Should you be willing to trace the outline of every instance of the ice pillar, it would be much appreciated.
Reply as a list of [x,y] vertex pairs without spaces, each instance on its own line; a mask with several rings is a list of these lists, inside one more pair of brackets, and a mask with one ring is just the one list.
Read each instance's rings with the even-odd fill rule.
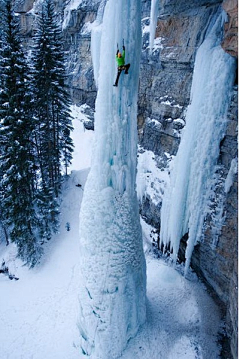
[[[142,238],[136,189],[137,133],[137,103],[139,67],[141,48],[141,0],[110,0],[106,3],[101,30],[101,45],[99,50],[98,93],[96,103],[95,126],[95,143],[93,152],[91,168],[84,191],[84,195],[80,215],[81,284],[79,328],[80,332],[82,353],[88,355],[92,358],[107,359],[113,359],[120,356],[129,339],[134,336],[145,319],[146,270],[142,244]],[[122,73],[117,88],[113,86],[117,72],[115,56],[118,43],[121,52],[123,39],[126,47],[126,62],[131,64],[129,74]],[[98,50],[92,48],[95,58],[95,63]]]
[[151,3],[150,23],[150,36],[149,45],[150,51],[152,54],[154,42],[156,31],[157,21],[159,6],[159,0],[152,0]]

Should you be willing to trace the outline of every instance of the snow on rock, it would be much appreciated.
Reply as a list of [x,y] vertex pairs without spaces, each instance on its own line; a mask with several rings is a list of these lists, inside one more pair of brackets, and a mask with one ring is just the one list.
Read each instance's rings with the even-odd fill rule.
[[[168,164],[164,170],[157,167],[155,154],[151,151],[144,150],[140,148],[139,150],[138,157],[137,185],[137,193],[139,201],[142,202],[145,197],[149,196],[154,204],[158,205],[162,200],[163,193],[167,182],[169,181],[169,177],[168,173],[171,160],[171,155],[168,159]],[[166,152],[166,156],[168,155]]]
[[[79,317],[80,345],[82,353],[98,359],[115,358],[119,357],[126,345],[129,339],[135,336],[140,326],[145,320],[145,298],[146,284],[145,263],[137,197],[135,185],[136,180],[137,140],[137,107],[139,66],[141,50],[141,0],[110,0],[106,3],[101,28],[101,47],[94,41],[91,49],[100,60],[99,70],[95,76],[98,82],[98,93],[96,102],[95,125],[95,140],[92,159],[91,169],[86,183],[80,215],[80,245],[81,253],[80,257],[81,269],[80,313]],[[118,87],[113,87],[117,71],[117,65],[115,59],[117,44],[121,44],[124,37],[126,48],[126,62],[130,62],[131,66],[127,76],[122,72]],[[99,66],[94,59],[93,64]]]
[[70,0],[64,10],[64,17],[62,27],[62,29],[65,29],[67,26],[70,20],[71,14],[72,11],[77,9],[80,4],[81,4],[83,0]]
[[176,262],[180,241],[183,235],[189,232],[186,253],[186,273],[189,266],[194,245],[201,239],[203,225],[211,189],[211,183],[216,169],[216,165],[219,154],[219,145],[225,130],[229,97],[233,84],[236,64],[234,58],[224,52],[219,43],[222,19],[220,14],[209,32],[207,37],[197,52],[191,94],[191,102],[186,115],[186,125],[182,132],[182,138],[177,155],[174,160],[173,171],[170,177],[170,184],[164,195],[161,213],[161,241],[166,246],[170,242],[174,258]]
[[[68,25],[71,18],[71,12],[77,10],[81,4],[82,6],[86,5],[85,6],[89,5],[87,0],[69,0],[66,5],[65,9],[64,10],[64,14],[62,26],[63,31]],[[95,3],[97,4],[102,0],[91,0],[91,2],[95,4]]]

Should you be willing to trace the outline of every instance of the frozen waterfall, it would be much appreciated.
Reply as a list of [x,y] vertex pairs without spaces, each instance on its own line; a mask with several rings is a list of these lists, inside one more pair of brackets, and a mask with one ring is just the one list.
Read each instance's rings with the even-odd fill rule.
[[[142,243],[142,238],[136,189],[137,136],[137,106],[139,67],[141,48],[141,0],[109,0],[106,4],[104,0],[101,4],[105,6],[104,14],[99,13],[92,39],[92,49],[95,78],[98,83],[98,91],[96,103],[95,124],[95,142],[93,151],[91,168],[84,191],[80,215],[80,220],[81,282],[79,327],[81,338],[81,347],[82,353],[95,359],[116,358],[120,356],[129,339],[136,335],[140,325],[145,321],[146,271]],[[117,42],[120,48],[124,37],[126,48],[126,61],[131,64],[129,75],[121,74],[118,87],[113,87],[117,73],[117,65],[115,59],[117,47]],[[97,41],[101,40],[100,47]],[[104,10],[101,5],[100,11]]]
[[188,233],[185,273],[186,274],[189,266],[194,246],[201,239],[204,220],[206,215],[209,196],[219,154],[220,142],[223,137],[227,121],[226,117],[230,95],[235,75],[235,59],[224,52],[220,45],[222,22],[222,13],[211,26],[210,30],[205,40],[198,50],[196,57],[191,94],[191,101],[186,116],[186,122],[178,152],[175,158],[168,188],[165,191],[161,213],[161,227],[160,238],[163,245],[168,246],[173,250],[173,259],[177,260],[180,241],[183,235]]

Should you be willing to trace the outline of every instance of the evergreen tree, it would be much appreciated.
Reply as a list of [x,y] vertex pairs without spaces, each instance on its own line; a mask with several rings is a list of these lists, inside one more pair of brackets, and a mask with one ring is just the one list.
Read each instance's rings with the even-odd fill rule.
[[14,16],[11,4],[11,0],[2,0],[1,27],[0,68],[1,79],[0,102],[0,183],[1,208],[2,222],[8,228],[11,240],[17,244],[18,254],[22,260],[26,262],[29,266],[33,266],[38,263],[43,251],[40,236],[42,224],[39,221],[36,211],[36,189],[35,178],[36,166],[32,139],[35,126],[32,116],[31,95],[28,90],[29,82],[27,67],[21,43],[18,37],[19,30],[18,25]]
[[59,204],[59,195],[61,191],[61,184],[63,176],[63,167],[65,167],[65,174],[72,158],[73,144],[70,134],[72,129],[72,120],[70,114],[70,98],[65,89],[64,83],[65,77],[63,42],[61,31],[57,19],[52,2],[50,0],[46,0],[43,4],[42,10],[38,18],[38,24],[36,33],[34,39],[34,45],[32,53],[33,79],[36,124],[35,141],[37,152],[38,162],[41,174],[39,183],[38,206],[44,227],[43,234],[44,238],[50,239],[52,232],[56,232],[58,226]]
[[60,192],[62,175],[62,167],[65,166],[65,172],[71,161],[73,149],[73,143],[70,135],[72,128],[72,121],[69,110],[70,98],[64,87],[65,72],[64,63],[64,54],[62,46],[63,42],[60,28],[58,24],[53,5],[50,0],[46,0],[43,5],[42,11],[38,20],[38,27],[34,41],[35,45],[33,51],[34,82],[35,94],[35,107],[36,111],[35,115],[37,120],[38,128],[36,135],[36,144],[38,151],[39,165],[41,170],[42,182],[42,187],[46,192],[46,188],[52,191],[53,196],[58,197]]
[[61,31],[57,23],[52,3],[48,0],[44,2],[42,12],[39,18],[33,55],[31,82],[20,40],[18,36],[19,28],[11,6],[11,0],[2,0],[0,4],[1,9],[0,40],[0,181],[0,224],[6,234],[6,242],[9,238],[17,245],[19,257],[31,267],[38,263],[43,253],[43,243],[51,238],[53,232],[57,231],[59,210],[59,197],[64,168],[66,173],[72,158],[73,144],[70,135],[72,128],[69,106],[71,101],[64,87],[65,72],[64,67],[64,54],[62,50],[62,42]]

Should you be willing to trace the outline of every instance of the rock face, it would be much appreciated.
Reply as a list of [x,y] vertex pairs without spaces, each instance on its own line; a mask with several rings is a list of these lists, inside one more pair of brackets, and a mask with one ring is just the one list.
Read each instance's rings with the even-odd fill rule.
[[238,4],[237,0],[224,0],[223,5],[224,10],[225,10],[228,15],[228,21],[225,25],[225,28],[224,39],[222,43],[222,46],[225,51],[231,55],[235,57],[238,57]]
[[[237,201],[238,195],[238,182],[237,173],[233,173],[232,185],[227,193],[224,194],[224,203],[225,219],[215,249],[212,245],[213,233],[212,229],[214,218],[210,217],[208,218],[203,242],[195,247],[192,259],[192,265],[194,269],[214,291],[220,300],[223,312],[226,319],[226,328],[230,341],[230,345],[233,358],[237,358],[237,349],[238,327],[237,323],[238,311],[238,297],[237,293],[238,283],[238,247],[237,234],[238,230],[237,211],[238,205]],[[238,95],[237,86],[235,86],[232,97],[228,115],[228,127],[224,138],[221,144],[220,153],[219,164],[221,164],[222,177],[226,178],[234,159],[237,157],[238,146],[237,139],[237,127]],[[229,356],[223,356],[225,359]]]
[[68,53],[67,64],[68,79],[67,84],[70,90],[72,96],[73,102],[79,105],[85,103],[86,103],[94,109],[96,97],[96,89],[94,79],[91,56],[91,24],[96,19],[98,7],[100,1],[82,1],[76,9],[70,11],[67,22],[65,13],[65,20],[63,32],[65,43],[65,49]]
[[[164,170],[168,165],[169,157],[176,155],[181,138],[181,132],[185,124],[185,112],[190,100],[190,92],[196,51],[203,41],[212,15],[222,6],[228,15],[222,44],[223,49],[231,55],[237,58],[237,35],[238,29],[237,6],[237,0],[159,0],[159,13],[153,51],[150,54],[149,43],[149,29],[151,0],[142,0],[142,18],[143,42],[139,88],[138,111],[138,123],[139,143],[141,151],[152,150],[159,171]],[[197,273],[202,277],[221,304],[226,322],[226,331],[230,341],[230,348],[227,353],[222,352],[222,358],[233,358],[237,358],[237,226],[237,187],[238,181],[237,174],[233,172],[233,182],[228,190],[223,188],[224,181],[231,171],[234,161],[237,156],[237,95],[238,89],[236,84],[234,88],[228,116],[228,127],[220,148],[219,166],[219,181],[216,185],[215,194],[217,198],[222,198],[222,208],[224,215],[223,226],[215,247],[211,246],[213,234],[212,224],[216,219],[209,217],[206,221],[204,229],[204,241],[195,247],[192,261],[192,265]],[[96,97],[96,88],[94,82],[91,55],[91,25],[96,18],[100,0],[88,0],[76,1],[54,0],[63,27],[64,45],[68,55],[67,63],[68,77],[67,84],[74,103],[80,105],[87,103],[93,110]],[[21,32],[25,39],[25,44],[28,48],[34,28],[34,13],[31,8],[36,12],[40,4],[39,0],[16,0],[16,11],[20,14],[21,26]],[[156,192],[154,203],[150,194],[146,193],[141,205],[141,214],[146,221],[159,231],[162,195]],[[89,126],[93,129],[93,123]]]

